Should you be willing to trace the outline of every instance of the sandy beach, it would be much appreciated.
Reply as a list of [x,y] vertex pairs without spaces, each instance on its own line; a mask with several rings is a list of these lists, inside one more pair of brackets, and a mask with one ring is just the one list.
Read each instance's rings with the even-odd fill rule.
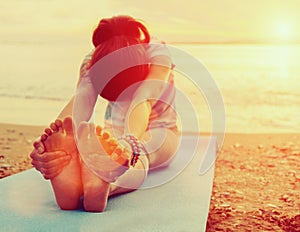
[[[0,2],[1,22],[0,117],[0,179],[33,168],[29,157],[33,142],[43,131],[49,122],[53,121],[64,106],[75,93],[80,68],[83,58],[94,49],[92,42],[92,34],[100,19],[120,14],[129,15],[141,20],[149,30],[151,35],[165,41],[167,45],[177,49],[169,49],[174,65],[174,77],[177,94],[183,96],[176,104],[176,110],[184,132],[199,133],[226,132],[224,142],[215,165],[215,175],[207,225],[207,232],[224,231],[272,231],[300,232],[300,83],[299,79],[300,41],[300,1],[252,1],[248,4],[237,0],[227,1],[188,1],[173,3],[173,1],[111,1],[107,0],[75,1],[27,1],[11,0]],[[95,111],[95,123],[103,125],[104,101],[98,101]],[[225,106],[225,115],[216,111]],[[222,101],[217,99],[218,94],[222,95]],[[215,85],[206,85],[212,81]]]
[[[299,144],[300,134],[249,134],[227,133],[225,139],[224,143],[216,163],[215,176],[211,200],[209,217],[207,224],[207,231],[300,231],[300,201],[299,197],[300,181],[300,149]],[[26,126],[10,124],[0,124],[0,178],[4,178],[7,176],[32,168],[31,161],[28,156],[32,148],[32,143],[43,130],[43,126]]]

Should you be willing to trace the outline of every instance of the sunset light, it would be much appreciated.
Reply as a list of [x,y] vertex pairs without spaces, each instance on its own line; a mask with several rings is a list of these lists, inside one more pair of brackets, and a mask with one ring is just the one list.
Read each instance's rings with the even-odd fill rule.
[[225,0],[189,0],[185,1],[161,0],[142,1],[138,0],[0,0],[0,55],[0,197],[0,231],[159,231],[191,231],[204,232],[227,231],[266,231],[300,232],[300,62],[300,0]]
[[292,29],[291,25],[285,22],[281,22],[276,25],[276,31],[277,39],[280,41],[284,42],[291,41],[293,38],[292,33]]

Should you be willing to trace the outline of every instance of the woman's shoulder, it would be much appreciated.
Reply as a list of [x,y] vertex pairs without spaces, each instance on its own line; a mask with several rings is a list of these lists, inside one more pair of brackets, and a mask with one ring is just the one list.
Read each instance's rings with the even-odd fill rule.
[[151,37],[151,39],[148,45],[147,50],[147,54],[150,60],[155,57],[160,56],[165,56],[169,58],[170,58],[170,52],[165,42],[164,41],[159,39],[155,37]]

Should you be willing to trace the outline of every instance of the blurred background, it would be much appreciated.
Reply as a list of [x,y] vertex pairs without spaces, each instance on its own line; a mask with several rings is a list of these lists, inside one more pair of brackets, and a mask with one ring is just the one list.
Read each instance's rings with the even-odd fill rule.
[[[60,110],[74,93],[82,58],[92,50],[91,36],[100,19],[122,14],[130,15],[143,21],[148,27],[152,35],[185,52],[199,60],[210,72],[222,94],[226,110],[227,132],[250,133],[263,133],[300,132],[300,84],[299,80],[300,40],[300,2],[296,0],[282,1],[242,1],[238,0],[216,1],[192,0],[176,2],[170,0],[145,2],[134,0],[123,1],[95,0],[88,1],[54,0],[0,1],[0,47],[1,55],[0,84],[0,123],[7,123],[33,125],[46,125],[57,116]],[[188,78],[176,73],[176,81],[181,90],[185,92],[195,107],[199,118],[201,131],[210,131],[211,125],[210,112],[201,93]],[[99,119],[103,112],[99,111]]]

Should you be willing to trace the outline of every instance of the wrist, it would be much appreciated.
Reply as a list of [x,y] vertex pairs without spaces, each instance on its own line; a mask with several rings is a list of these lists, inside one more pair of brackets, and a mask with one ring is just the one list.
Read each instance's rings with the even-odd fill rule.
[[129,162],[129,165],[134,167],[138,160],[141,155],[146,156],[148,155],[147,151],[145,147],[141,141],[135,136],[132,134],[129,133],[125,134],[118,140],[119,144],[123,146],[125,150],[130,151],[131,155]]

